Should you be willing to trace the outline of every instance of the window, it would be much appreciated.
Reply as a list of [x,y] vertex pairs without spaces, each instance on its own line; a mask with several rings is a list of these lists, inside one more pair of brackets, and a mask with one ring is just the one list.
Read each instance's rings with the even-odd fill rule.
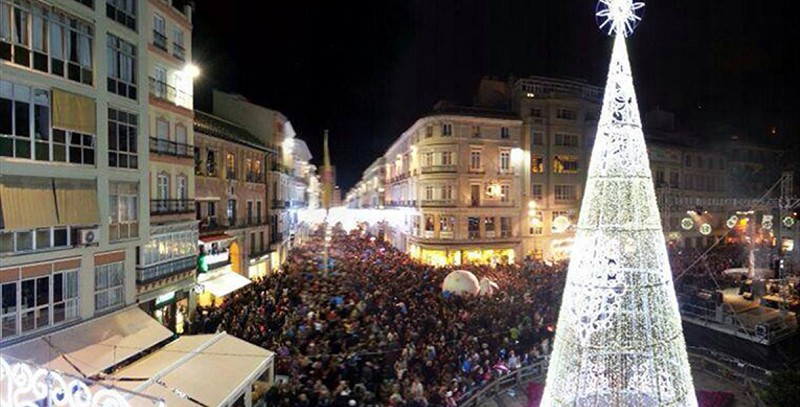
[[468,239],[476,239],[480,238],[480,217],[468,217]]
[[658,187],[664,185],[665,181],[665,175],[663,170],[659,169],[655,171],[655,186]]
[[479,125],[476,125],[472,126],[472,137],[475,138],[480,138],[481,136],[481,128]]
[[262,201],[256,201],[256,223],[260,225],[261,223],[262,225]]
[[510,131],[508,127],[501,127],[500,132],[500,137],[503,139],[509,139],[510,137]]
[[513,236],[512,235],[512,219],[509,217],[501,217],[500,220],[501,237],[505,238]]
[[74,1],[84,5],[85,6],[93,9],[94,7],[94,1],[92,0],[72,0]]
[[108,18],[117,22],[135,31],[136,31],[136,0],[106,0],[106,14]]
[[169,190],[170,192],[169,183],[169,175],[165,174],[157,174],[157,186],[156,195],[158,200],[165,200],[169,199]]
[[265,244],[264,233],[265,232],[261,231],[259,233],[259,252],[263,253],[265,250]]
[[684,177],[684,188],[689,190],[693,190],[694,188],[693,178],[691,174],[685,174]]
[[510,185],[509,185],[503,184],[505,185],[501,185],[501,202],[506,202],[504,203],[510,202]]
[[480,206],[480,202],[481,188],[480,184],[471,184],[470,189],[470,203],[472,207],[475,207]]
[[532,162],[532,173],[544,173],[544,157],[540,156],[533,156],[531,160]]
[[724,161],[721,157],[719,160],[718,158],[718,169],[720,170],[724,170],[725,168]]
[[441,189],[442,193],[442,199],[446,201],[450,201],[453,200],[453,186],[451,185],[446,185]]
[[434,190],[433,186],[426,186],[425,189],[425,194],[426,200],[430,200],[429,201],[434,199]]
[[530,116],[536,118],[541,118],[542,116],[542,112],[541,108],[530,108]]
[[453,153],[449,151],[444,151],[446,152],[442,152],[442,165],[448,166],[453,165],[453,161],[452,159]]
[[254,232],[252,233],[250,233],[250,250],[249,254],[251,254],[251,255],[256,253],[256,236]]
[[13,5],[8,2],[0,2],[0,58],[23,66],[63,77],[67,74],[68,79],[91,85],[93,81],[92,60],[92,28],[84,22],[37,4],[32,7],[28,1],[16,1]]
[[438,218],[440,227],[440,232],[454,232],[455,228],[455,217],[453,216],[440,215]]
[[500,167],[499,169],[500,173],[505,174],[510,173],[510,150],[501,150],[499,154],[499,161]]
[[108,91],[134,100],[137,98],[136,71],[136,46],[111,34],[107,34],[108,48],[108,76],[107,83]]
[[434,230],[434,216],[432,215],[425,215],[425,231],[428,232],[433,232]]
[[530,224],[532,225],[529,230],[530,234],[535,235],[542,235],[544,232],[542,221],[544,219],[542,211],[533,211],[533,215],[530,219]]
[[228,225],[231,226],[235,225],[236,221],[236,200],[230,198],[227,202],[227,209],[226,214]]
[[140,248],[138,262],[145,267],[155,264],[194,255],[197,253],[198,229],[184,230],[173,232],[163,233],[151,236],[150,240]]
[[66,248],[70,247],[70,227],[66,226],[58,227],[46,227],[33,230],[24,230],[10,231],[6,230],[0,231],[0,253],[19,253],[57,249]]
[[152,79],[151,89],[151,93],[155,96],[162,99],[166,99],[168,86],[167,79],[167,72],[165,68],[160,66],[154,66],[154,75]]
[[557,117],[558,119],[571,120],[576,120],[577,115],[575,110],[569,109],[558,109],[557,112]]
[[156,13],[153,17],[153,44],[164,51],[168,51],[167,50],[166,25],[164,17]]
[[117,168],[127,168],[134,169],[138,168],[137,140],[138,138],[138,115],[120,110],[108,108],[109,166]]
[[248,201],[246,202],[247,214],[247,223],[249,224],[253,224],[255,220],[254,214],[253,212],[254,206],[254,202],[252,201]]
[[95,311],[104,311],[124,304],[124,262],[109,263],[111,264],[100,265],[95,267]]
[[685,157],[685,166],[688,167],[692,167],[692,159],[691,155],[687,154]]
[[261,165],[261,161],[259,160],[254,160],[252,168],[252,181],[255,182],[263,182],[262,172]]
[[479,150],[472,150],[470,154],[470,170],[473,171],[482,171],[483,169],[481,157],[482,152]]
[[543,198],[543,185],[541,184],[533,184],[532,187],[531,198],[534,200],[542,200]]
[[184,35],[184,31],[176,26],[173,31],[173,56],[174,56],[182,61],[185,61]]
[[13,337],[20,333],[24,333],[76,319],[78,315],[78,270],[67,270],[20,281],[5,282],[0,288],[0,322],[0,338],[6,338]]
[[189,200],[188,197],[188,185],[187,178],[183,175],[176,177],[176,197],[179,201],[178,202],[178,209],[182,210],[186,209]]
[[534,146],[540,146],[544,144],[544,133],[535,131],[531,128],[531,144]]
[[492,216],[488,217],[484,217],[484,227],[487,239],[488,238],[492,238],[496,237],[496,218]]
[[578,135],[571,134],[555,133],[555,145],[558,146],[574,147],[578,147],[579,144],[578,139]]
[[574,185],[555,185],[555,201],[573,201],[577,199],[577,187]]
[[175,125],[175,134],[176,152],[178,156],[187,157],[189,152],[188,149],[189,148],[188,143],[187,129],[184,125],[179,123]]
[[433,154],[432,152],[428,152],[423,154],[423,166],[428,167],[433,166],[433,162],[434,162],[433,158]]
[[120,182],[109,182],[109,239],[112,241],[138,237],[138,216],[139,212],[138,203],[138,185],[134,183]]
[[452,134],[452,124],[448,123],[444,123],[443,125],[442,123],[442,136],[451,136]]
[[212,149],[207,149],[206,154],[206,175],[214,177],[217,173],[216,172],[216,151]]
[[226,158],[226,178],[229,180],[236,180],[235,161],[235,155],[232,153],[227,153]]
[[560,156],[556,155],[553,160],[553,172],[558,174],[562,174],[577,173],[579,169],[578,157],[568,156]]
[[433,135],[433,127],[430,125],[429,125],[425,127],[425,137],[428,138],[432,137]]
[[679,178],[679,173],[677,172],[670,172],[670,181],[669,183],[671,188],[679,188],[679,183],[680,185]]

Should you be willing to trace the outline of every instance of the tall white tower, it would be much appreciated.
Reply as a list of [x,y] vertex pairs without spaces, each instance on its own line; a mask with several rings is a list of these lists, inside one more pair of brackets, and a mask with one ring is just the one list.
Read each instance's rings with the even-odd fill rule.
[[599,0],[597,15],[601,29],[606,29],[615,39],[604,98],[565,289],[543,398],[541,406],[697,406],[696,398],[650,169],[625,41],[640,21],[644,3],[627,0]]

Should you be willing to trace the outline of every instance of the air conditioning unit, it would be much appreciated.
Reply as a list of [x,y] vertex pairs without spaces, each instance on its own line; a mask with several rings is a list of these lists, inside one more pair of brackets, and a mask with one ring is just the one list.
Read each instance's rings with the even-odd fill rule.
[[95,244],[99,243],[100,236],[100,232],[99,228],[92,228],[90,229],[82,229],[78,231],[78,244],[83,245],[88,245]]

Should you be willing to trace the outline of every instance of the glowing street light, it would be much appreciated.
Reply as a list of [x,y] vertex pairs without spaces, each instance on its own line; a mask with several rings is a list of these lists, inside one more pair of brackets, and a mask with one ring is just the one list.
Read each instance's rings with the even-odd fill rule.
[[201,72],[200,68],[196,65],[192,63],[187,63],[183,69],[187,76],[193,79],[195,79],[200,76]]

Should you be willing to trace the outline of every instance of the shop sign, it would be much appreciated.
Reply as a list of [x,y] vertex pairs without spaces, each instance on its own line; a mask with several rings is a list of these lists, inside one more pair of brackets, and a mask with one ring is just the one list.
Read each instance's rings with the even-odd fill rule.
[[156,307],[163,304],[173,300],[175,297],[175,291],[174,291],[158,296],[155,301]]

